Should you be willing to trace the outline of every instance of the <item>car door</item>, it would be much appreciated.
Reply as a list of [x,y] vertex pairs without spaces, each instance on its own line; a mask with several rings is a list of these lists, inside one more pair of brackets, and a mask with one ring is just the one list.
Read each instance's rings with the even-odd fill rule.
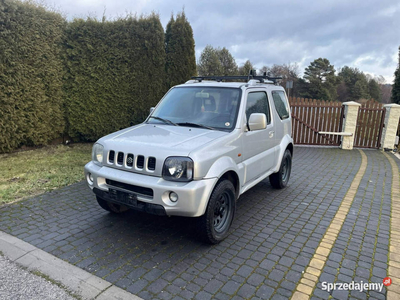
[[[246,103],[245,116],[246,122],[245,131],[243,135],[243,161],[245,168],[245,184],[259,177],[273,168],[275,160],[275,151],[276,141],[274,129],[274,120],[272,119],[271,108],[267,93],[265,89],[250,89],[245,93]],[[264,129],[251,131],[248,129],[247,122],[252,113],[265,113],[267,120],[267,127]]]

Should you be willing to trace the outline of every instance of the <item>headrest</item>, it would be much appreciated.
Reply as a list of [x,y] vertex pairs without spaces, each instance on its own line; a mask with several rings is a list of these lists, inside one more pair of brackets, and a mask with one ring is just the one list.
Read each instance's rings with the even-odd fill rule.
[[204,107],[205,111],[215,111],[216,109],[216,102],[214,97],[210,95],[208,99],[207,97],[204,101]]

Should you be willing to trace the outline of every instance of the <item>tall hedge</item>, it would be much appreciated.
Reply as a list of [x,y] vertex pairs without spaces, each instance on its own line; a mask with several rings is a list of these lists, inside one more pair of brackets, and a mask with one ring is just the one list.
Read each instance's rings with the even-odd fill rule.
[[[104,135],[142,121],[148,115],[150,107],[155,105],[166,91],[170,83],[167,78],[174,78],[176,83],[180,83],[195,73],[194,52],[194,43],[192,30],[183,13],[175,19],[169,46],[166,47],[164,31],[158,15],[154,14],[139,18],[130,16],[111,21],[91,19],[78,19],[68,22],[60,15],[30,2],[24,2],[16,0],[0,0],[0,153],[10,151],[22,145],[42,145],[66,133],[76,140],[94,141]],[[178,68],[166,68],[166,50],[170,60]],[[180,73],[177,78],[175,71]]]
[[192,28],[186,17],[184,12],[177,15],[176,20],[172,15],[168,24],[167,25],[165,38],[166,52],[166,61],[167,83],[169,87],[183,83],[188,80],[197,73],[196,68],[195,49],[195,45]]
[[60,136],[64,129],[64,119],[62,109],[63,100],[61,87],[62,85],[63,69],[60,52],[65,21],[59,14],[47,11],[43,8],[34,4],[16,1],[0,0],[0,152],[6,152],[23,145],[40,145]]
[[68,25],[66,32],[65,50],[66,74],[64,89],[66,97],[66,114],[68,122],[68,134],[73,137],[86,140],[95,140],[104,135],[119,129],[141,121],[147,116],[150,107],[155,105],[165,91],[165,65],[164,32],[158,16],[154,14],[146,18],[138,18],[129,17],[111,22],[91,19],[86,20],[76,19]]

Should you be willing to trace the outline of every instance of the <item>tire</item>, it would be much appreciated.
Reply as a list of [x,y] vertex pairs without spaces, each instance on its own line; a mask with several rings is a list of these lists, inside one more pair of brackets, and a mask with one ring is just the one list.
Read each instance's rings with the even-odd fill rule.
[[101,207],[105,210],[117,214],[125,212],[129,210],[129,208],[123,205],[115,204],[111,202],[109,202],[97,196],[96,197],[97,201],[100,206]]
[[291,172],[292,162],[292,157],[290,151],[286,149],[282,158],[282,160],[280,168],[278,172],[270,175],[269,178],[271,184],[274,188],[279,189],[286,187],[289,181]]
[[199,232],[204,241],[211,244],[217,244],[227,237],[231,225],[234,217],[236,204],[235,193],[235,189],[230,180],[223,180],[217,184],[212,193],[209,200],[205,214],[199,218]]

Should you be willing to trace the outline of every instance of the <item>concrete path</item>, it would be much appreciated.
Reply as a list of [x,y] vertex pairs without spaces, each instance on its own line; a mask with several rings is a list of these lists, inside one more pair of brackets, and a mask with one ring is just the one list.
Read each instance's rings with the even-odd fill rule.
[[[2,274],[0,276],[0,299],[38,299],[42,300],[49,299],[100,299],[139,300],[142,299],[129,293],[113,285],[106,281],[37,248],[19,239],[0,231],[0,251],[5,257],[0,257]],[[46,280],[37,275],[24,271],[23,267],[48,279]]]

